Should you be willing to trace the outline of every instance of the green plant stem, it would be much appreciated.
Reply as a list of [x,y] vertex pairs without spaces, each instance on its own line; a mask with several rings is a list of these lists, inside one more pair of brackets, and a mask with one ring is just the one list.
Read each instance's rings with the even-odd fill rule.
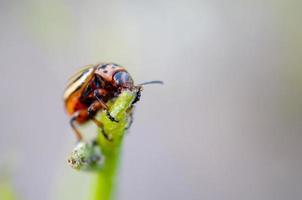
[[93,199],[96,200],[109,200],[114,198],[114,195],[116,187],[116,175],[118,170],[118,166],[120,153],[118,152],[117,152],[113,154],[107,154],[106,156],[106,160],[104,164],[104,168],[100,171],[97,174],[96,186],[94,190],[95,190],[95,195]]
[[133,100],[134,100],[136,95],[136,91],[130,91],[126,90],[121,93],[118,98],[113,101],[115,102],[109,102],[108,104],[110,112],[113,117],[119,121],[117,122],[112,122],[104,112],[97,118],[104,124],[104,128],[105,132],[113,140],[109,141],[104,136],[101,129],[99,131],[97,140],[102,152],[104,156],[104,164],[101,170],[97,171],[97,179],[94,188],[94,192],[92,200],[110,200],[114,199],[114,195],[116,187],[116,174],[117,174],[122,142],[123,138],[126,128],[129,124],[130,117],[132,105]]

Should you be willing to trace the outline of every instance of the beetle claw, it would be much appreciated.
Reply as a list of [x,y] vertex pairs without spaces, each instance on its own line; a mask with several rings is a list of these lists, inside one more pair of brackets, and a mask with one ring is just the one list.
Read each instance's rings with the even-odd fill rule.
[[111,115],[109,112],[110,111],[107,111],[107,115],[110,120],[117,123],[120,121],[117,120],[112,116]]
[[113,140],[112,135],[107,134],[103,129],[102,132],[103,135],[106,139],[107,140],[110,142],[114,141]]
[[132,103],[132,105],[136,103],[140,100],[142,88],[143,87],[139,87],[136,93],[136,96]]

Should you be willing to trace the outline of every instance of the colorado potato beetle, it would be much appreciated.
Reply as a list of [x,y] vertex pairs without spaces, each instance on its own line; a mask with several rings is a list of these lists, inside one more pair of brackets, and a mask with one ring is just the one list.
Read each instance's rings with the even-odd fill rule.
[[91,119],[98,127],[102,128],[102,123],[95,118],[96,113],[100,110],[105,110],[110,120],[118,122],[115,118],[110,115],[107,104],[108,101],[118,96],[125,89],[131,90],[135,89],[138,91],[133,104],[139,101],[142,89],[142,85],[157,83],[162,84],[162,81],[154,81],[146,82],[141,84],[135,85],[133,80],[129,73],[122,66],[112,63],[100,63],[102,64],[91,65],[87,65],[70,78],[64,93],[64,99],[66,111],[71,117],[70,124],[74,131],[78,140],[82,141],[82,136],[75,123],[82,124]]

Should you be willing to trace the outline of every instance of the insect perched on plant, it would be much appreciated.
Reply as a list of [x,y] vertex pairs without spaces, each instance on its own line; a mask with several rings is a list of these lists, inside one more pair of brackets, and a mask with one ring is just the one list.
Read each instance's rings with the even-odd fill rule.
[[[108,116],[111,121],[118,122],[115,118],[110,115],[108,107],[106,103],[110,100],[118,96],[124,89],[133,90],[137,90],[136,97],[132,104],[139,102],[142,89],[142,85],[157,83],[162,84],[162,81],[154,81],[146,82],[141,84],[135,85],[130,75],[122,66],[112,63],[103,63],[95,65],[90,65],[86,66],[75,74],[69,81],[66,89],[64,93],[64,101],[67,112],[71,117],[70,122],[71,126],[75,132],[76,136],[79,141],[82,140],[82,136],[76,126],[76,122],[81,125],[91,119],[98,127],[103,128],[103,124],[94,117],[99,110],[105,110]],[[103,131],[105,137],[108,139],[107,134]]]

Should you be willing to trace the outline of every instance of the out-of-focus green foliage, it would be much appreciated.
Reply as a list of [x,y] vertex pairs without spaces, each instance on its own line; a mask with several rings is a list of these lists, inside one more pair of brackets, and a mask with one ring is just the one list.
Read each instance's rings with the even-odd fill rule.
[[8,182],[0,182],[0,199],[3,200],[16,200],[16,198],[13,190],[11,186]]

